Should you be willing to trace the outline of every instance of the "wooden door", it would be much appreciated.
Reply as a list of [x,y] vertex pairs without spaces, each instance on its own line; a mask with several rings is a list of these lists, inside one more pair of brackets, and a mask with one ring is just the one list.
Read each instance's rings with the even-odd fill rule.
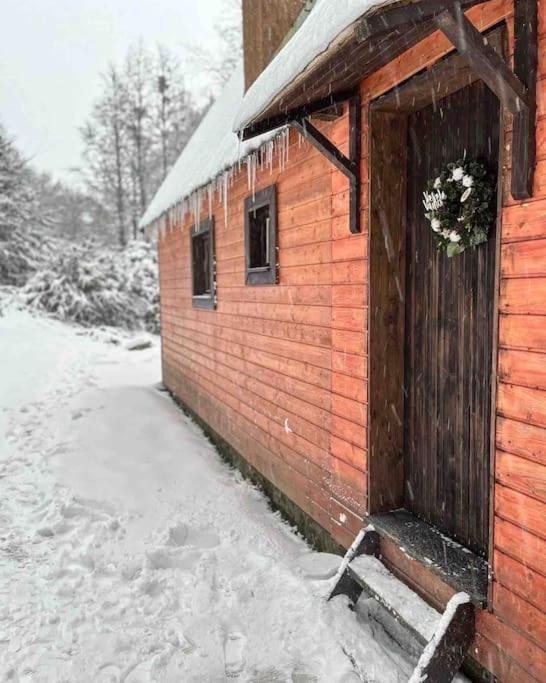
[[500,116],[498,99],[479,81],[409,116],[408,127],[408,153],[406,251],[405,417],[404,436],[405,506],[417,515],[476,552],[486,555],[489,535],[489,452],[491,401],[491,373],[495,263],[495,229],[491,229],[488,242],[451,259],[437,251],[422,205],[422,194],[428,180],[445,164],[467,156],[485,161],[492,173],[497,173]]

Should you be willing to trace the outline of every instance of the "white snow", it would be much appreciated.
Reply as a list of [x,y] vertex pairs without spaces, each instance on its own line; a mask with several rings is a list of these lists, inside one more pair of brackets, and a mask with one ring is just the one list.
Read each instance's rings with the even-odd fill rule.
[[392,656],[389,643],[375,641],[371,627],[360,622],[343,598],[326,602],[327,582],[305,578],[297,562],[310,548],[269,508],[263,496],[224,463],[200,431],[157,386],[160,377],[159,344],[137,353],[57,321],[8,308],[0,319],[0,593],[0,680],[94,683],[159,681],[193,683],[220,682],[230,675],[242,681],[285,682],[406,681],[415,664]]
[[289,84],[309,67],[329,49],[355,21],[378,7],[393,4],[394,0],[318,0],[307,19],[298,30],[264,70],[248,90],[236,114],[233,124],[234,131],[240,131],[264,110],[282,91]]
[[429,605],[405,584],[395,577],[379,560],[372,556],[362,555],[353,560],[350,565],[353,570],[363,578],[372,591],[386,602],[409,624],[428,641],[432,638],[440,622],[441,614]]
[[[242,100],[244,89],[244,75],[242,62],[236,69],[218,99],[214,102],[167,177],[152,200],[140,222],[141,227],[146,227],[170,209],[199,189],[205,187],[224,172],[235,165],[276,135],[277,131],[258,137],[246,142],[240,142],[238,137],[232,130],[234,117]],[[229,178],[225,175],[214,189],[220,193],[227,193],[227,186]],[[208,194],[208,200],[211,201],[212,187]],[[201,201],[202,197],[195,197],[195,202]]]
[[297,561],[297,565],[305,576],[309,578],[324,580],[332,578],[337,572],[342,560],[341,556],[328,553],[313,552],[303,554]]

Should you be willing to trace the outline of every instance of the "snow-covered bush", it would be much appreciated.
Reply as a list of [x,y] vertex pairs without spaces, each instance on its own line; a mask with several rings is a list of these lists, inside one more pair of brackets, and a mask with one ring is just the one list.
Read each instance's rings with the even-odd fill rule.
[[59,241],[52,237],[42,230],[20,228],[22,229],[11,232],[5,239],[0,238],[0,285],[23,286],[36,271],[45,268],[58,249]]
[[104,325],[121,327],[129,330],[146,329],[151,332],[159,332],[159,300],[157,274],[157,260],[154,246],[143,242],[134,242],[124,251],[115,251],[97,247],[88,241],[82,245],[68,243],[46,268],[36,273],[23,288],[21,295],[26,304],[49,313],[60,319],[74,322],[86,326]]
[[35,192],[32,185],[30,171],[25,161],[0,124],[0,286],[21,286],[36,269],[40,268],[47,259],[51,250],[51,242],[43,229],[42,217],[38,208]]

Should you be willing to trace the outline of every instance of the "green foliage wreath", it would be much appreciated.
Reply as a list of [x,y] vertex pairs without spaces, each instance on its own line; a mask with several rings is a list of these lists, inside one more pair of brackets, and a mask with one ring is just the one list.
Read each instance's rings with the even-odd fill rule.
[[446,166],[437,177],[428,182],[427,189],[423,194],[423,203],[426,211],[425,216],[429,220],[437,245],[438,250],[446,252],[449,258],[461,253],[469,247],[475,247],[480,244],[486,242],[490,228],[495,218],[493,203],[495,192],[495,182],[483,163],[476,161],[459,160]]

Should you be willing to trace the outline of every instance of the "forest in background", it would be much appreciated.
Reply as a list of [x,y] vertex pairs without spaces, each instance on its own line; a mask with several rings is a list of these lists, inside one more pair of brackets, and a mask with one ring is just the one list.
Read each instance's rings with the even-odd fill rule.
[[[224,0],[224,10],[216,31],[219,45],[213,54],[195,46],[188,48],[183,59],[166,46],[148,47],[142,40],[130,47],[122,64],[111,64],[101,76],[101,89],[87,120],[81,128],[82,162],[74,185],[53,178],[50,173],[36,168],[20,152],[15,141],[0,122],[0,300],[8,292],[20,302],[84,325],[118,325],[132,329],[143,327],[155,332],[159,330],[156,250],[139,232],[138,223],[148,204],[182,151],[214,98],[231,74],[241,55],[241,0]],[[186,84],[190,73],[199,73],[210,86],[210,95],[199,103]]]

